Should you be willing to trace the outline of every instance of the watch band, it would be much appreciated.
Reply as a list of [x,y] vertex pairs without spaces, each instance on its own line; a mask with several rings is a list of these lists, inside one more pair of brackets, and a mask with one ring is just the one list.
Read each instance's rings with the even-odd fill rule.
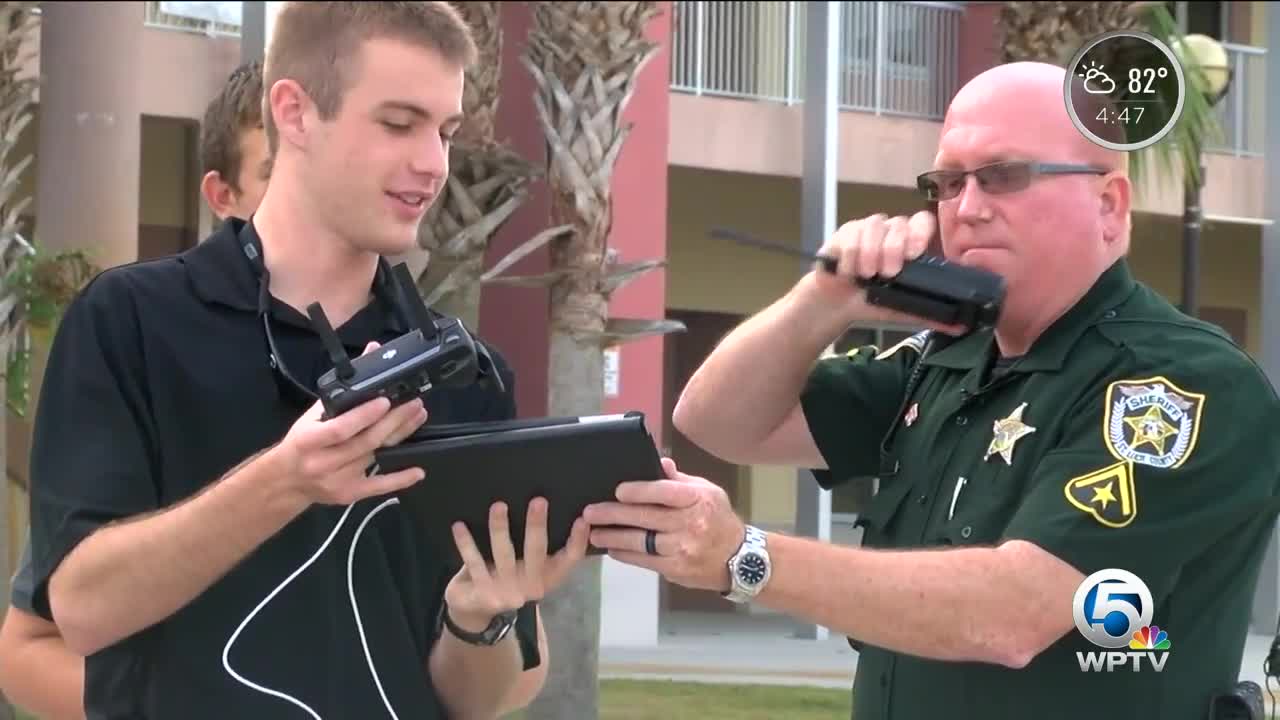
[[[767,550],[766,533],[751,525],[746,525],[744,539],[738,550],[728,561],[728,566],[731,584],[729,591],[722,595],[727,599],[736,603],[746,603],[753,599],[761,590],[771,575],[770,560]],[[744,558],[749,558],[755,572],[763,574],[758,582],[751,583],[745,582],[741,574]]]
[[478,632],[473,632],[463,629],[454,622],[449,613],[447,604],[442,601],[438,626],[447,627],[451,634],[466,643],[478,646],[493,646],[500,642],[510,631],[514,627],[517,616],[517,611],[512,611],[501,613],[493,617],[486,628]]

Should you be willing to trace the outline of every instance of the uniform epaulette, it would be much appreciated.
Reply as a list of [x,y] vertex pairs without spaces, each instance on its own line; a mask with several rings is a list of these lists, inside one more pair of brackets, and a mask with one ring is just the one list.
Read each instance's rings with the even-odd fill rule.
[[925,330],[910,336],[884,351],[876,355],[875,359],[880,360],[887,359],[904,348],[912,350],[918,355],[922,352],[929,335],[931,331]]
[[869,354],[873,356],[877,355],[880,351],[877,345],[871,345],[857,346],[850,349],[845,353],[845,358],[854,358],[861,354]]

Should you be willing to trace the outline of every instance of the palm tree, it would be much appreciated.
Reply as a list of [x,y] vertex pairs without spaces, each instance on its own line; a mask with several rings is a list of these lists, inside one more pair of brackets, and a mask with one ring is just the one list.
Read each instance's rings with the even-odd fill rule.
[[529,183],[541,174],[537,168],[495,137],[495,123],[500,95],[503,34],[499,2],[459,2],[454,4],[471,26],[480,58],[466,74],[463,103],[464,119],[450,152],[450,173],[445,189],[422,223],[418,242],[423,252],[407,259],[417,278],[426,302],[445,313],[459,317],[469,328],[478,329],[482,284],[508,281],[498,277],[504,270],[568,228],[549,228],[507,255],[486,273],[483,266],[491,237],[526,199]]
[[[33,119],[30,113],[38,80],[30,77],[20,79],[17,75],[26,58],[21,55],[23,43],[35,32],[38,2],[5,2],[0,7],[0,279],[0,343],[11,360],[9,367],[25,368],[24,320],[27,305],[19,280],[34,249],[18,233],[21,213],[31,201],[32,197],[16,198],[20,178],[33,157],[9,157],[24,128]],[[10,515],[10,482],[0,482],[0,558],[5,560],[0,579],[0,607],[6,607],[9,599]],[[4,411],[0,407],[0,467],[7,479],[7,454],[4,447]],[[6,385],[15,383],[25,408],[25,375],[18,378],[7,377],[0,381]],[[0,719],[13,718],[13,710],[0,694]]]
[[[646,28],[659,11],[657,2],[535,2],[529,49],[521,60],[534,78],[536,114],[549,148],[547,177],[552,193],[552,225],[570,227],[570,231],[550,241],[551,269],[545,274],[515,281],[550,290],[549,414],[567,416],[599,413],[603,404],[603,350],[634,339],[684,330],[683,324],[673,321],[609,317],[609,298],[620,286],[666,264],[663,258],[619,263],[607,245],[612,223],[612,172],[631,127],[622,118],[641,71],[660,46],[646,38]],[[598,635],[600,611],[600,563],[593,558],[542,605],[554,662],[544,691],[526,713],[531,720],[598,717]]]
[[[1187,182],[1198,182],[1201,151],[1208,139],[1219,130],[1209,102],[1203,93],[1190,91],[1202,77],[1192,58],[1179,51],[1181,33],[1164,2],[1005,2],[1002,7],[999,22],[1003,62],[1040,61],[1066,66],[1078,50],[1093,37],[1113,30],[1142,30],[1164,41],[1178,54],[1188,75],[1188,89],[1181,119],[1164,140],[1130,155],[1130,170],[1136,192],[1140,192],[1154,164],[1160,171],[1154,177],[1159,180],[1182,177]],[[1160,98],[1166,102],[1155,109],[1168,114],[1171,98]],[[1117,59],[1099,59],[1103,65],[1114,65]]]

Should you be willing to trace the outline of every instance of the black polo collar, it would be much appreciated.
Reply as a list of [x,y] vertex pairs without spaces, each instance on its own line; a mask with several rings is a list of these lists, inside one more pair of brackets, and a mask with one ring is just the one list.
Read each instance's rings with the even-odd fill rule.
[[[261,241],[252,222],[231,217],[206,240],[180,256],[179,260],[185,265],[196,295],[205,303],[224,306],[237,311],[257,313],[259,309],[260,280],[252,261],[245,251],[242,240],[251,240],[260,250]],[[376,301],[359,314],[364,313],[371,309],[386,314],[385,326],[399,333],[407,332],[408,328],[395,307],[387,307],[383,293],[377,292],[379,283],[387,296],[392,296],[398,291],[385,259],[380,259],[378,272],[373,289]],[[272,297],[272,318],[309,327],[309,322],[303,314]]]
[[181,255],[178,260],[184,264],[197,296],[206,304],[220,304],[235,310],[256,312],[258,305],[258,279],[248,258],[243,254],[238,238],[238,233],[247,226],[249,232],[254,232],[251,224],[239,219],[229,219],[204,241]]
[[[1061,369],[1077,340],[1091,327],[1125,302],[1136,288],[1136,282],[1125,259],[1121,258],[1103,273],[1084,296],[1046,330],[1025,355],[1011,366],[1013,372],[1026,372]],[[959,338],[925,359],[925,364],[960,369],[971,369],[985,366],[993,353],[994,333],[989,329]]]

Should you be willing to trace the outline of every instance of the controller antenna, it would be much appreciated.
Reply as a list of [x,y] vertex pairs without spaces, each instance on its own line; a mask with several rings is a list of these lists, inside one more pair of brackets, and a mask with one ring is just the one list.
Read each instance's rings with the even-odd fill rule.
[[432,339],[438,336],[440,332],[438,324],[431,316],[406,264],[401,262],[392,268],[399,290],[402,310],[407,313],[422,334],[424,338]]
[[307,309],[313,328],[320,337],[334,365],[337,377],[342,380],[348,380],[355,376],[355,370],[349,357],[328,320],[319,302],[312,302]]

